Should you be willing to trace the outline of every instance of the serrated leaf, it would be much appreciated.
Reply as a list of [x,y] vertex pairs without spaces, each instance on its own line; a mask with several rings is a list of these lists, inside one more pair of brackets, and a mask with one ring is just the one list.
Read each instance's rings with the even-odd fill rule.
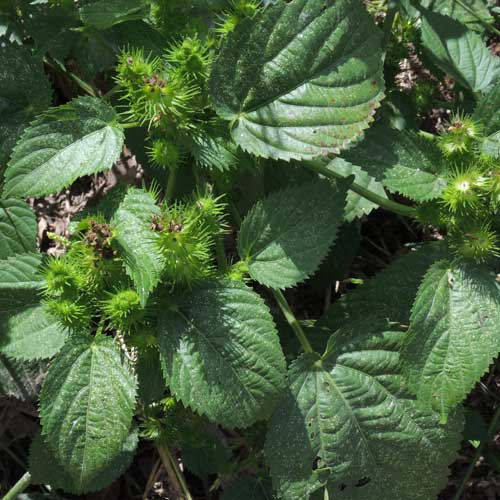
[[0,259],[5,259],[16,254],[30,252],[35,250],[35,246],[37,233],[37,225],[35,215],[29,206],[23,200],[9,199],[0,199]]
[[372,120],[372,116],[383,96],[382,53],[380,46],[380,34],[360,0],[295,0],[289,3],[279,0],[260,12],[255,18],[242,21],[230,35],[223,46],[213,67],[211,78],[211,94],[218,114],[231,122],[233,140],[245,150],[259,156],[278,159],[307,159],[338,152],[359,138]]
[[22,360],[48,359],[58,353],[65,342],[68,332],[55,318],[50,315],[45,306],[40,304],[36,296],[31,295],[28,300],[18,300],[18,304],[8,309],[1,310],[0,323],[0,352],[9,357]]
[[401,256],[385,269],[356,289],[349,292],[329,308],[327,312],[318,322],[317,327],[327,327],[332,331],[336,331],[346,320],[353,320],[359,317],[360,312],[366,315],[382,318],[408,325],[412,306],[420,283],[428,268],[435,262],[446,257],[446,246],[439,242],[433,242],[416,249],[411,249],[408,254]]
[[495,158],[500,158],[500,83],[497,83],[490,92],[479,101],[473,116],[475,120],[479,121],[484,128],[483,133],[486,137],[481,145],[481,151],[486,154]]
[[2,396],[12,397],[24,401],[32,401],[36,400],[46,368],[46,364],[42,362],[23,362],[16,360],[7,358],[0,354],[0,400]]
[[57,461],[50,447],[44,441],[42,436],[39,432],[35,437],[31,445],[29,459],[29,467],[32,478],[32,484],[48,484],[55,489],[61,489],[67,492],[75,494],[97,491],[103,489],[122,475],[129,466],[134,456],[138,442],[138,432],[136,427],[125,440],[119,453],[106,465],[101,470],[94,479],[82,488],[77,486],[74,480]]
[[398,351],[404,332],[385,331],[384,326],[369,318],[365,318],[334,334],[335,347],[326,360],[312,354],[303,355],[294,362],[289,371],[289,390],[278,406],[269,426],[265,450],[274,484],[281,499],[324,499],[323,492],[327,490],[330,498],[349,500],[378,500],[383,499],[427,500],[434,498],[447,481],[448,465],[453,459],[461,440],[461,417],[453,418],[446,427],[440,425],[434,413],[423,413],[416,408],[415,401],[402,389]]
[[148,14],[147,10],[148,4],[143,0],[99,0],[85,5],[80,8],[80,16],[85,25],[102,30],[123,22],[144,18]]
[[0,171],[5,164],[18,138],[24,129],[35,116],[50,106],[52,95],[50,84],[43,71],[42,62],[34,58],[27,49],[17,44],[10,44],[0,49],[0,67],[4,69],[0,74],[0,113],[2,117],[0,124]]
[[333,184],[325,180],[316,180],[296,186],[292,186],[273,194],[256,204],[247,215],[242,223],[238,241],[238,251],[241,259],[248,263],[250,276],[260,283],[273,288],[285,288],[293,286],[304,280],[315,272],[335,240],[338,226],[342,222],[347,190],[350,181]]
[[384,122],[379,122],[365,133],[365,138],[357,146],[348,151],[344,152],[343,157],[351,163],[360,167],[377,180],[383,180],[383,184],[391,191],[400,193],[416,201],[425,201],[433,199],[439,196],[446,186],[446,180],[441,174],[443,161],[439,148],[434,144],[415,133],[408,131],[402,132],[391,128]]
[[36,290],[43,286],[44,280],[40,273],[39,268],[42,261],[42,255],[38,253],[26,253],[8,257],[0,261],[0,310],[2,310],[2,298],[7,294],[13,291]]
[[102,476],[103,469],[111,465],[122,450],[125,441],[129,435],[135,403],[136,384],[133,374],[118,346],[112,338],[103,336],[93,337],[88,334],[75,334],[68,341],[59,355],[52,363],[43,386],[40,398],[40,409],[43,438],[50,447],[55,459],[69,476],[77,490],[84,491]]
[[285,363],[271,315],[263,300],[244,284],[227,280],[205,282],[177,300],[176,313],[164,306],[160,308],[158,326],[160,352],[163,358],[164,375],[172,393],[185,404],[214,421],[226,427],[246,427],[269,416],[273,409],[276,399],[284,385]]
[[424,46],[430,53],[435,61],[444,72],[450,74],[463,85],[475,92],[483,91],[500,77],[500,63],[499,58],[494,56],[488,49],[480,35],[470,30],[459,22],[447,16],[421,8],[422,18],[422,41]]
[[403,358],[410,387],[415,391],[421,406],[438,410],[444,421],[452,409],[463,400],[487,369],[500,350],[500,340],[497,327],[500,323],[500,288],[493,274],[486,267],[461,265],[454,265],[445,260],[434,264],[427,273],[418,292],[411,318],[411,335],[403,353]]
[[133,281],[144,305],[150,293],[159,283],[164,266],[164,260],[159,250],[158,243],[159,234],[151,230],[152,215],[161,215],[161,210],[156,204],[154,196],[146,190],[134,188],[129,188],[111,222],[111,227],[116,233],[116,240],[119,250],[125,261],[125,268],[127,273]]
[[[351,164],[341,158],[336,158],[326,165],[327,168],[342,176],[347,177],[354,175],[354,181],[357,185],[362,187],[387,200],[387,196],[382,183],[378,182],[361,168]],[[344,217],[345,221],[349,222],[368,214],[373,210],[378,208],[378,205],[370,201],[353,191],[349,190],[347,196],[347,202],[344,213]]]
[[4,196],[20,197],[42,196],[62,190],[81,176],[93,174],[110,168],[120,155],[123,142],[123,131],[117,123],[117,117],[114,109],[101,99],[90,97],[78,97],[67,104],[51,109],[37,119],[24,133],[15,148],[5,174]]

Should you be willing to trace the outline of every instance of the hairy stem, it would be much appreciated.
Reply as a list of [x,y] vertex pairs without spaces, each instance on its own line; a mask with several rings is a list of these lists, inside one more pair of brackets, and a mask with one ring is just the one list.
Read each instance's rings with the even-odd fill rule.
[[174,193],[177,176],[177,168],[173,167],[172,166],[169,170],[168,178],[167,183],[165,195],[165,199],[167,202],[171,200],[173,196]]
[[397,13],[398,7],[398,2],[395,0],[389,0],[388,7],[384,23],[383,32],[382,47],[385,53],[389,44],[392,32],[392,28]]
[[7,493],[2,500],[16,500],[19,495],[31,484],[31,474],[27,471],[19,480]]
[[126,123],[120,123],[120,126],[124,129],[134,128],[138,128],[141,127],[141,124],[137,122],[128,122]]
[[[416,208],[409,206],[384,198],[369,190],[359,185],[355,182],[353,182],[350,187],[351,190],[368,200],[387,210],[402,216],[415,218],[417,213]],[[331,179],[345,179],[346,177],[330,169],[323,165],[312,163],[305,164],[306,168]]]
[[178,464],[168,448],[165,444],[158,446],[158,451],[163,464],[168,473],[170,478],[175,484],[174,484],[176,488],[185,500],[193,500],[186,483],[182,472],[179,468]]
[[452,500],[460,500],[462,496],[465,489],[467,483],[475,467],[475,465],[481,456],[483,450],[486,445],[493,437],[495,433],[500,422],[500,404],[496,410],[489,426],[485,439],[481,441],[475,452],[474,456],[469,465],[468,469],[463,477],[459,487]]
[[285,317],[285,318],[293,330],[299,341],[302,346],[303,350],[307,353],[313,353],[314,351],[302,327],[296,318],[287,301],[281,290],[275,289],[271,289],[274,297]]

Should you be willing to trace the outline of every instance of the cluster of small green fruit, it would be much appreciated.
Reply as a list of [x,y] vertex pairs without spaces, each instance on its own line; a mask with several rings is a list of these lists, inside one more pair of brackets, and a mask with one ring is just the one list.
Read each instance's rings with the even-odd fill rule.
[[481,125],[468,116],[459,113],[452,117],[445,130],[439,137],[438,142],[445,158],[444,164],[446,168],[444,175],[447,181],[447,185],[438,201],[422,205],[419,210],[422,217],[431,221],[435,226],[446,228],[449,237],[450,245],[458,258],[478,262],[484,262],[500,255],[500,226],[498,218],[500,206],[500,166],[497,161],[482,152],[480,147],[483,140]]

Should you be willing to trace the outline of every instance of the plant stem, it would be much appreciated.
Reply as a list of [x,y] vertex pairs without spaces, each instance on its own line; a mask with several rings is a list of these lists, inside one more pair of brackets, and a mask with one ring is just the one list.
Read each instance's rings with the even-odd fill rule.
[[[417,213],[416,208],[409,206],[390,200],[378,195],[354,182],[353,182],[349,189],[370,201],[389,211],[390,211],[402,216],[415,218]],[[345,179],[346,177],[328,168],[327,166],[313,163],[308,163],[304,165],[310,170],[332,179]]]
[[19,494],[20,494],[30,485],[31,481],[31,474],[27,471],[19,480],[7,493],[2,500],[16,500]]
[[64,75],[70,79],[74,82],[85,92],[91,96],[96,97],[97,93],[91,85],[84,81],[72,72],[67,69],[63,64],[56,60],[52,58],[44,57],[44,62],[53,69],[58,72]]
[[465,489],[467,481],[468,481],[475,467],[475,465],[479,459],[485,446],[493,437],[500,421],[500,404],[496,410],[493,417],[488,429],[487,434],[485,439],[481,441],[481,442],[477,448],[473,458],[470,463],[468,469],[463,477],[459,488],[455,494],[452,500],[460,500]]
[[461,0],[456,0],[454,1],[470,14],[478,20],[480,24],[482,24],[485,28],[487,30],[497,35],[498,36],[500,36],[500,31],[497,29],[492,25],[488,23],[482,18],[470,7]]
[[392,31],[392,27],[394,23],[394,20],[396,16],[398,8],[398,2],[395,0],[389,0],[388,7],[384,23],[383,32],[382,47],[385,53],[390,41]]
[[272,289],[273,295],[285,317],[285,318],[293,330],[303,348],[306,353],[313,353],[314,351],[302,327],[296,318],[287,301],[281,290],[276,289]]
[[165,197],[166,201],[170,201],[172,198],[174,193],[177,175],[177,168],[172,166],[169,170],[169,171],[166,189],[165,193]]
[[183,475],[179,468],[178,464],[170,452],[170,451],[166,445],[158,446],[158,451],[163,464],[167,470],[171,479],[176,482],[175,486],[180,492],[186,500],[193,500],[186,483]]
[[120,126],[124,129],[134,128],[138,128],[141,127],[141,124],[137,122],[128,122],[126,123],[121,123]]

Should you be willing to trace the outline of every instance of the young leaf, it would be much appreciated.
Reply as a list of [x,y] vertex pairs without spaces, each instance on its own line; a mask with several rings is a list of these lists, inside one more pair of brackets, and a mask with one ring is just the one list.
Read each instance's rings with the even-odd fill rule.
[[37,225],[35,215],[29,206],[23,200],[9,199],[0,199],[0,259],[5,259],[16,254],[34,251],[35,247],[37,232]]
[[474,113],[474,119],[480,122],[484,128],[483,132],[486,137],[481,146],[482,152],[497,159],[500,158],[500,83],[497,83],[489,93],[480,100]]
[[15,148],[5,174],[4,196],[20,197],[42,196],[59,191],[68,186],[79,177],[103,171],[110,168],[119,157],[123,143],[123,132],[117,121],[115,110],[101,99],[90,97],[78,97],[67,104],[51,109],[37,119],[24,133]]
[[156,204],[154,196],[149,192],[142,189],[130,188],[111,221],[111,226],[116,233],[116,241],[120,251],[125,260],[125,268],[127,273],[133,281],[144,305],[150,293],[159,282],[164,265],[164,260],[161,255],[157,244],[158,234],[151,229],[152,215],[160,215],[160,209]]
[[16,44],[8,44],[6,47],[2,46],[0,52],[0,67],[4,69],[0,74],[0,110],[2,117],[0,124],[0,171],[5,164],[18,138],[24,129],[35,116],[49,107],[51,103],[52,94],[49,82],[43,71],[42,62],[34,58],[27,49]]
[[449,17],[422,8],[422,42],[442,70],[457,79],[461,84],[475,92],[483,91],[500,76],[500,65],[499,58],[492,55],[480,35],[470,30],[459,22]]
[[242,223],[238,243],[238,251],[241,259],[248,263],[250,275],[260,283],[273,288],[287,288],[295,285],[313,274],[324,258],[335,239],[338,225],[342,222],[347,190],[350,180],[333,185],[325,180],[315,180],[298,186],[292,186],[280,191],[257,203],[247,215]]
[[136,384],[133,374],[118,347],[111,338],[102,336],[94,337],[88,334],[76,334],[71,337],[60,354],[51,365],[42,389],[40,400],[40,410],[43,436],[55,459],[71,479],[77,491],[86,491],[102,476],[103,470],[111,464],[123,450],[124,443],[129,435],[135,402]]
[[51,449],[45,442],[41,434],[37,434],[31,445],[29,457],[29,467],[32,478],[32,484],[50,484],[53,488],[60,489],[70,493],[77,494],[96,491],[103,489],[123,474],[130,464],[135,454],[138,442],[138,432],[136,427],[124,441],[119,453],[112,458],[90,482],[82,487],[77,484],[72,476],[57,461],[54,454]]
[[461,418],[452,418],[446,427],[440,426],[435,414],[420,412],[411,398],[402,390],[398,350],[405,333],[386,331],[381,324],[370,318],[364,318],[334,334],[334,348],[326,360],[314,354],[304,354],[292,364],[289,373],[289,390],[279,404],[269,426],[265,450],[275,487],[282,500],[323,498],[323,491],[327,490],[330,498],[376,500],[383,499],[428,500],[435,497],[446,482],[447,468],[460,444]]
[[13,397],[22,401],[32,401],[36,400],[46,366],[44,362],[22,362],[13,359],[9,359],[0,354],[0,401],[2,396]]
[[374,277],[336,302],[318,322],[318,327],[328,327],[331,331],[335,331],[347,320],[358,318],[361,313],[405,324],[409,323],[411,309],[420,283],[428,268],[435,262],[446,257],[446,248],[442,243],[435,242],[427,244],[416,250],[412,249],[409,253],[399,258]]
[[227,427],[246,427],[269,416],[284,385],[285,363],[273,321],[269,311],[261,298],[244,284],[227,280],[205,282],[190,293],[179,298],[174,312],[163,305],[159,313],[158,327],[160,350],[163,360],[164,375],[172,393],[184,403],[210,419]]
[[373,114],[383,96],[382,61],[380,34],[360,0],[295,0],[289,3],[279,0],[261,11],[255,18],[242,21],[230,35],[222,48],[214,65],[211,77],[211,94],[218,114],[231,122],[233,139],[244,149],[256,155],[278,159],[307,159],[338,152],[359,138],[372,120]]
[[98,0],[92,3],[84,5],[80,8],[80,14],[82,21],[87,25],[102,30],[123,22],[137,19],[141,19],[147,16],[147,3],[143,0]]
[[434,264],[427,273],[418,292],[411,318],[411,335],[403,353],[403,359],[410,386],[415,392],[422,406],[439,411],[444,421],[455,406],[463,400],[487,369],[500,350],[500,340],[497,327],[500,323],[500,288],[493,274],[485,267],[462,265],[454,265],[445,260]]
[[364,139],[357,146],[343,154],[344,158],[363,169],[377,180],[383,180],[383,184],[392,192],[398,192],[416,201],[424,201],[434,199],[441,194],[446,185],[446,180],[439,174],[442,170],[442,156],[437,146],[413,132],[402,132],[389,127],[385,122],[380,122],[367,131]]

